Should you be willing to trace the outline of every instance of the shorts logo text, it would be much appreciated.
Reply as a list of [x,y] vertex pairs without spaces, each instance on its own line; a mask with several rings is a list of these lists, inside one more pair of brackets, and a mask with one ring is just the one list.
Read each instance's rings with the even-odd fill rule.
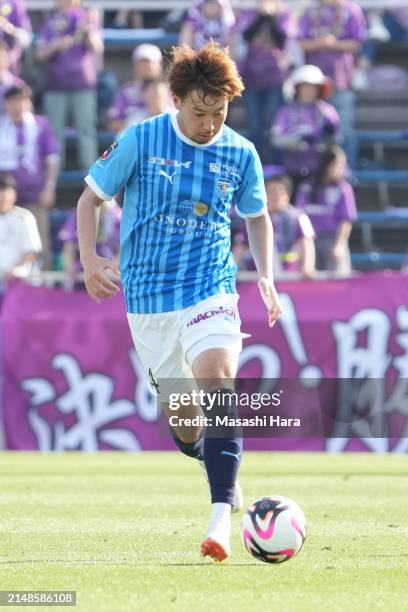
[[190,327],[219,314],[223,314],[225,319],[229,318],[235,320],[236,318],[236,314],[234,310],[229,308],[223,308],[222,306],[218,309],[211,310],[201,313],[187,323],[187,327]]

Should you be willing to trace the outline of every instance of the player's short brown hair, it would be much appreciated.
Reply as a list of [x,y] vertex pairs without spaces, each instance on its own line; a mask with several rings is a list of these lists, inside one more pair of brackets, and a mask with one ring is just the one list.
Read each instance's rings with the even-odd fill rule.
[[185,98],[194,90],[198,91],[204,100],[207,97],[218,97],[223,94],[227,96],[229,101],[242,95],[244,86],[236,65],[230,57],[227,50],[214,42],[210,42],[204,47],[198,50],[194,50],[188,46],[173,47],[171,54],[172,63],[169,75],[169,82],[172,93],[181,99]]

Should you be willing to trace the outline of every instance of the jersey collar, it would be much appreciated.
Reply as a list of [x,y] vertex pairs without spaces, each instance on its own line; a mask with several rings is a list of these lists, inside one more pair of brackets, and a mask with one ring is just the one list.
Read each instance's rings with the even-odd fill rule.
[[170,112],[171,122],[174,130],[179,138],[184,142],[192,146],[199,148],[205,148],[210,146],[217,142],[222,136],[223,128],[207,143],[203,144],[200,144],[190,139],[184,135],[180,128],[178,121],[178,111],[175,112],[171,113]]

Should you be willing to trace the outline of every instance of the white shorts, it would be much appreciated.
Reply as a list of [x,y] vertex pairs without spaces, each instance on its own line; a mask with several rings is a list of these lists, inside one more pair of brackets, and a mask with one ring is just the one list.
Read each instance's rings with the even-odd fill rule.
[[127,316],[134,344],[143,367],[148,376],[151,388],[161,402],[168,402],[171,393],[184,393],[196,388],[195,380],[192,371],[193,360],[203,351],[214,348],[231,348],[239,353],[242,348],[242,338],[249,336],[240,332],[241,322],[237,306],[239,294],[217,294],[187,308],[171,312],[148,314],[140,314],[128,313]]

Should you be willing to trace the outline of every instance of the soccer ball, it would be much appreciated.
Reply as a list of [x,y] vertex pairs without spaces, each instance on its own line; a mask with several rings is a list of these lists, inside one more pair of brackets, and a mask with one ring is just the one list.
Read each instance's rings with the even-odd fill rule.
[[289,499],[282,496],[275,495],[265,497],[253,503],[246,511],[241,522],[241,532],[242,540],[249,553],[259,560],[269,563],[281,563],[294,557],[301,549],[307,535],[307,526],[304,514],[300,507]]

